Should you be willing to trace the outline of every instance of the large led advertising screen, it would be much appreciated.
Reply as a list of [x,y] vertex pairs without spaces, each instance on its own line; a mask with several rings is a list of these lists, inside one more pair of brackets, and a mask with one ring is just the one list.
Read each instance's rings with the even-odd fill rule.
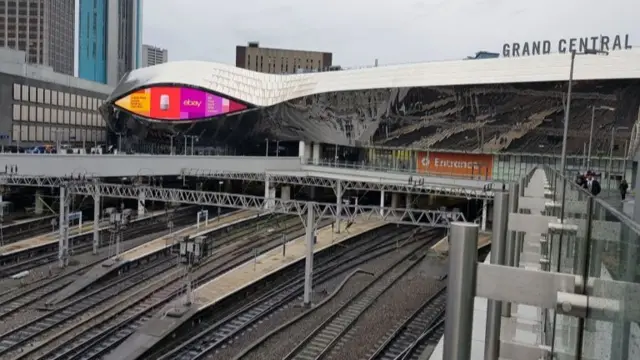
[[237,102],[201,90],[184,87],[152,87],[136,91],[116,101],[115,104],[125,110],[137,115],[152,119],[174,121],[203,119],[229,113],[245,110],[246,106]]

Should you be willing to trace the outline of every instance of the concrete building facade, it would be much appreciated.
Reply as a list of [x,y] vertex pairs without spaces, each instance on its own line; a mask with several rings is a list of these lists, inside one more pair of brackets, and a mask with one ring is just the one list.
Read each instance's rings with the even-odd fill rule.
[[246,46],[236,46],[236,66],[242,68],[263,73],[280,74],[288,74],[302,72],[324,71],[329,69],[332,65],[332,53],[328,52],[266,48],[260,47],[258,42],[251,42]]
[[0,46],[26,52],[26,61],[32,64],[50,66],[57,72],[69,75],[74,75],[74,41],[75,19],[75,0],[16,0],[12,1],[0,0]]
[[141,63],[142,63],[141,67],[153,66],[159,64],[168,62],[168,51],[169,50],[150,45],[144,44],[142,46],[142,58]]
[[6,49],[0,49],[0,56],[3,60],[0,64],[0,123],[0,144],[4,146],[14,146],[23,148],[49,143],[53,144],[57,141],[80,144],[97,144],[104,143],[106,138],[106,124],[98,110],[112,91],[113,87],[54,72],[51,67],[33,66],[25,63],[25,52]]
[[79,28],[78,51],[78,76],[84,79],[110,85],[115,86],[124,74],[141,66],[142,48],[142,0],[79,0]]

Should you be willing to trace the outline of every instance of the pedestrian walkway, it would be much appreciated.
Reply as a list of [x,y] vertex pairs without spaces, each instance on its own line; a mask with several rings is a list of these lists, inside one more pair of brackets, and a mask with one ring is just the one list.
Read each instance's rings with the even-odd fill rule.
[[[510,318],[502,317],[501,340],[507,343],[520,343],[535,346],[541,345],[540,332],[542,322],[539,309],[533,306],[514,304],[511,309],[513,314]],[[472,337],[471,360],[484,360],[484,354],[487,311],[487,298],[475,297],[474,308]],[[540,270],[540,240],[541,234],[527,233],[525,237],[520,266],[527,269]],[[544,185],[547,181],[544,171],[540,169],[535,171],[528,185],[525,189],[525,196],[544,198]],[[443,336],[429,358],[435,360],[443,360],[443,352],[444,338]],[[485,263],[490,263],[490,256],[486,256]]]

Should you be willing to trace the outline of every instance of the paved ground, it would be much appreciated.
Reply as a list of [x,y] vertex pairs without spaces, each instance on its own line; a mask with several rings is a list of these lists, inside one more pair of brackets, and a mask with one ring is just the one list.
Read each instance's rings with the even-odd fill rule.
[[613,192],[606,192],[602,191],[600,198],[605,200],[616,208],[621,209],[629,216],[633,216],[633,210],[635,203],[635,198],[631,195],[627,195],[626,199],[622,202],[620,195],[617,191]]

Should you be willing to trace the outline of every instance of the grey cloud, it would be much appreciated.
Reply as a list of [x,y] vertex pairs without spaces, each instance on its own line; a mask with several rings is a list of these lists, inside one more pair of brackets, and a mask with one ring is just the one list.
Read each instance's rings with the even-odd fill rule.
[[539,0],[534,2],[523,0],[448,0],[394,0],[327,0],[323,1],[261,0],[214,1],[208,0],[147,0],[144,9],[144,42],[168,48],[171,60],[205,60],[229,63],[235,62],[235,46],[251,41],[260,41],[262,46],[330,51],[334,53],[334,62],[348,66],[371,64],[377,58],[384,64],[460,58],[479,50],[500,51],[503,42],[540,40],[599,35],[631,34],[632,42],[640,47],[640,31],[637,25],[637,16],[640,12],[640,3],[636,0]]

